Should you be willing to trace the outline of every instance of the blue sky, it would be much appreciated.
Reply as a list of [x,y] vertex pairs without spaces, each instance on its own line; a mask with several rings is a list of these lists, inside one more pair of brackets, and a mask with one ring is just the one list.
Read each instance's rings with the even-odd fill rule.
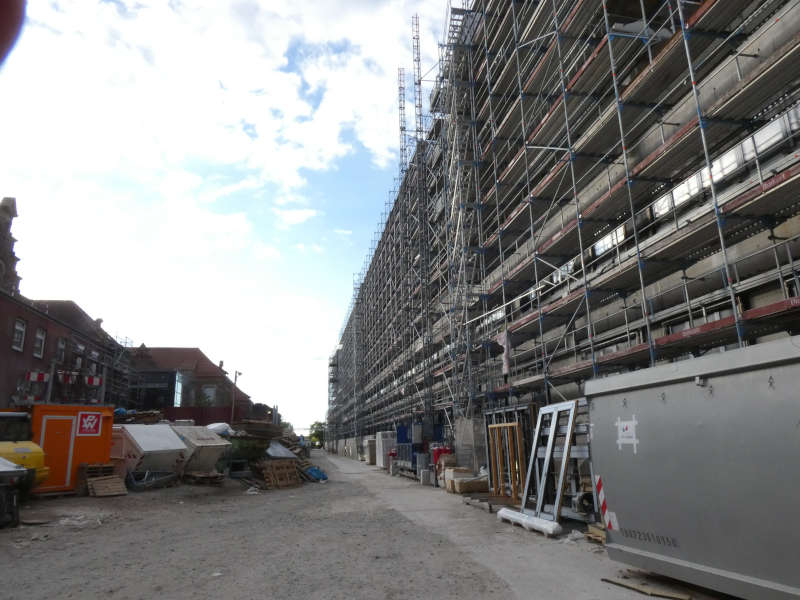
[[16,196],[20,215],[15,225],[23,294],[32,298],[73,298],[111,333],[146,345],[199,346],[213,359],[242,372],[241,387],[257,401],[278,405],[285,417],[299,427],[324,418],[327,392],[326,359],[334,348],[352,291],[352,277],[362,264],[397,172],[397,66],[411,70],[411,15],[420,13],[424,71],[435,64],[445,2],[360,0],[192,2],[60,0],[28,3],[28,19],[18,44],[0,70],[2,196]]

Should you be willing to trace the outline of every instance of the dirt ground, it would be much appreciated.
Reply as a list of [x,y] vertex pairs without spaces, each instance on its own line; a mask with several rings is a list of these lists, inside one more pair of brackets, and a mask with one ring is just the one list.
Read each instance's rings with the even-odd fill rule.
[[[22,520],[45,523],[0,531],[0,572],[4,599],[24,600],[74,598],[150,599],[259,598],[351,599],[366,598],[527,598],[606,600],[644,597],[639,594],[601,582],[600,577],[618,577],[623,566],[610,562],[602,548],[583,540],[552,540],[497,521],[494,515],[466,505],[457,496],[401,478],[394,478],[356,461],[327,456],[318,451],[312,459],[330,474],[329,482],[249,495],[239,483],[229,480],[220,488],[188,485],[112,498],[55,498],[25,503]],[[692,598],[703,599],[711,597],[693,590]]]

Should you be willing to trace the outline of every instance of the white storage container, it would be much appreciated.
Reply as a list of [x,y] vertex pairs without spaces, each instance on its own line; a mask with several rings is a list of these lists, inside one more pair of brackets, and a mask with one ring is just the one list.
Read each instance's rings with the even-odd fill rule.
[[225,451],[231,444],[209,429],[201,426],[180,426],[176,425],[171,427],[187,447],[187,456],[184,471],[189,472],[208,473],[214,471],[217,463]]
[[145,425],[139,424],[127,424],[113,426],[112,438],[111,458],[124,461],[127,471],[182,472],[189,453],[186,446],[170,425],[164,424]]

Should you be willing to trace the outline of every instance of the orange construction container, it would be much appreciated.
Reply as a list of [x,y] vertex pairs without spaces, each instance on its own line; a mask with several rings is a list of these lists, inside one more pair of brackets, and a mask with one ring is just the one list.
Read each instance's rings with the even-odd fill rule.
[[70,492],[75,490],[79,465],[83,463],[91,464],[102,463],[109,463],[113,422],[113,406],[92,406],[49,404],[32,405],[32,419],[33,441],[41,447],[45,454],[45,464],[50,468],[49,477],[33,490],[33,493],[43,493]]

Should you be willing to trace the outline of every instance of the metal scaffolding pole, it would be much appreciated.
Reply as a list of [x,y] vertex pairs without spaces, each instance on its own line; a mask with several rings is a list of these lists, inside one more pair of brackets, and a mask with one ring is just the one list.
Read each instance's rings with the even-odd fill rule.
[[585,316],[592,368],[593,373],[597,376],[597,366],[594,345],[591,310],[589,299],[590,290],[588,283],[584,254],[584,247],[581,232],[581,217],[577,194],[576,179],[574,169],[574,153],[572,142],[569,113],[566,100],[567,92],[561,46],[561,39],[556,0],[552,0],[553,16],[553,23],[559,67],[559,77],[562,96],[564,100],[563,104],[567,144],[569,151],[569,167],[572,186],[572,201],[575,205],[576,217],[578,224],[578,239],[584,291],[584,299],[586,310]]
[[743,347],[744,343],[740,312],[737,305],[733,281],[731,275],[730,265],[722,225],[722,221],[712,169],[712,163],[706,138],[705,125],[694,68],[688,41],[690,34],[687,30],[683,7],[684,0],[676,0],[680,22],[683,44],[685,51],[692,91],[697,112],[698,124],[706,166],[708,173],[717,229],[723,261],[725,277],[730,300],[732,313],[734,318],[737,338],[739,347]]
[[[605,0],[603,0],[602,4],[614,93],[622,156],[625,172],[625,181],[637,262],[637,269],[640,287],[642,316],[645,323],[651,366],[655,365],[656,359],[656,350],[653,340],[649,304],[646,291],[643,271],[644,263],[639,242],[639,235],[636,220],[636,214],[631,189],[633,182],[628,157],[628,152],[622,114],[622,104],[618,82],[618,69],[614,55],[613,42],[614,38],[609,21],[609,17]],[[643,26],[647,25],[643,11]],[[650,51],[649,40],[648,42],[648,51]]]
[[[524,107],[524,101],[525,95],[522,80],[522,66],[520,58],[520,52],[521,44],[516,3],[511,3],[512,15],[512,27],[514,47],[515,75],[519,105],[521,131],[523,143],[525,143],[528,130]],[[548,371],[546,367],[548,363],[547,356],[547,349],[544,339],[544,324],[541,303],[539,272],[536,256],[536,248],[534,243],[533,251],[534,255],[534,285],[538,326],[539,346],[541,353],[541,360],[543,380],[543,390],[549,403],[550,398]],[[530,200],[533,187],[531,183],[529,157],[526,149],[524,153],[525,179],[525,190],[526,200]],[[527,209],[531,239],[536,240],[536,235],[534,225],[535,221],[532,202],[528,201]],[[538,359],[534,348],[534,357],[538,366]],[[546,34],[546,39],[553,34]]]
[[422,399],[423,403],[423,439],[431,439],[433,428],[433,408],[431,366],[430,362],[432,341],[430,315],[430,259],[428,213],[428,200],[426,178],[426,148],[422,106],[420,41],[419,28],[419,17],[415,14],[412,19],[412,42],[414,66],[414,85],[415,107],[416,167],[415,171],[416,183],[415,189],[417,210],[416,212],[419,262],[418,267],[419,277],[421,320],[421,359],[423,375]]

